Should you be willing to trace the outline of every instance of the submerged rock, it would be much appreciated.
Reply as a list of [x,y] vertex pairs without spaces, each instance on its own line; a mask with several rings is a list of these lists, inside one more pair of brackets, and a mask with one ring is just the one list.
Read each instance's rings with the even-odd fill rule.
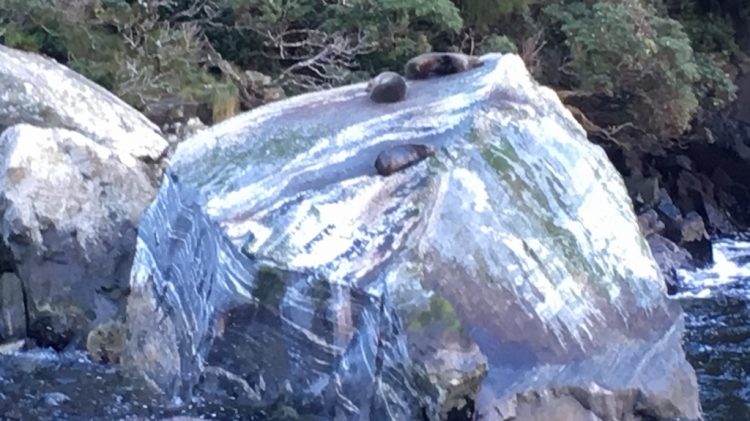
[[[363,84],[296,97],[260,108],[217,125],[180,144],[156,200],[143,215],[128,301],[129,343],[123,359],[148,375],[162,390],[186,403],[197,390],[217,396],[239,396],[253,408],[283,403],[301,414],[330,419],[439,419],[460,414],[482,420],[532,420],[568,412],[579,419],[700,418],[695,375],[681,348],[682,319],[679,305],[666,298],[663,279],[641,233],[622,180],[599,147],[592,145],[553,92],[536,84],[516,55],[487,55],[477,69],[411,85],[408,97],[386,109],[362,103]],[[405,144],[425,144],[438,151],[432,159],[381,178],[372,166],[381,151]]]

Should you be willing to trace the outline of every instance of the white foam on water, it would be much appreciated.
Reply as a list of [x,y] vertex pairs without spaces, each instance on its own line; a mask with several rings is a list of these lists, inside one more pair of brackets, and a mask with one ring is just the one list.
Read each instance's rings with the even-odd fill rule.
[[[750,277],[750,240],[722,239],[713,244],[714,265],[706,268],[695,270],[680,269],[676,272],[688,289],[675,295],[676,298],[708,298],[712,296],[714,291],[722,289],[721,287],[742,282]],[[748,260],[744,264],[743,260]]]

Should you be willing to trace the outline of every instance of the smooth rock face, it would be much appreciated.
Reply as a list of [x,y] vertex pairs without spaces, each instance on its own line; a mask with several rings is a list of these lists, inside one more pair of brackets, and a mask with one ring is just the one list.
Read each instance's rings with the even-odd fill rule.
[[[129,344],[123,359],[144,371],[162,390],[188,400],[194,391],[234,397],[255,407],[285,401],[299,412],[334,419],[441,419],[459,409],[481,420],[542,419],[562,408],[577,419],[699,419],[696,378],[681,349],[682,322],[680,306],[666,298],[663,279],[640,231],[622,180],[599,147],[592,145],[553,92],[534,83],[517,55],[487,55],[481,68],[430,80],[410,82],[406,100],[386,107],[370,102],[362,84],[296,97],[257,109],[206,130],[179,146],[156,201],[143,215],[131,279],[132,293],[128,300]],[[381,152],[403,144],[425,144],[436,150],[434,157],[385,177],[379,176],[372,164]]]
[[60,348],[76,338],[82,346],[92,322],[102,322],[122,313],[136,238],[136,229],[140,214],[156,193],[148,166],[130,156],[124,156],[76,132],[64,129],[48,129],[22,124],[7,129],[0,138],[0,212],[3,216],[0,228],[3,240],[13,258],[15,270],[23,285],[29,329],[28,335],[41,344]]
[[126,155],[155,162],[163,153],[168,145],[159,133],[158,128],[145,117],[121,100],[93,82],[54,61],[35,54],[20,51],[0,45],[0,132],[5,128],[22,123],[51,128],[63,128],[78,132],[119,155]]

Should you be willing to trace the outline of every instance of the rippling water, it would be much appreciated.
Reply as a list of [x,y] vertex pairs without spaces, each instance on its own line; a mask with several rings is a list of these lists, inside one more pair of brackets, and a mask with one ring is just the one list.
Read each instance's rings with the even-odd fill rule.
[[729,421],[750,420],[750,237],[720,240],[714,244],[715,265],[703,270],[681,273],[688,288],[677,296],[686,311],[686,325],[685,348],[689,359],[696,371],[701,389],[701,399],[706,421]]

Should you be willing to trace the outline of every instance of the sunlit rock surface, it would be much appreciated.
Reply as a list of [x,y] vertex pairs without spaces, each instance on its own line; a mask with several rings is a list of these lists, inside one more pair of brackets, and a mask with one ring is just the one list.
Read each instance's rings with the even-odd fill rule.
[[[448,77],[409,83],[405,101],[392,104],[371,103],[362,84],[294,98],[259,108],[201,133],[179,146],[155,203],[143,215],[132,278],[127,317],[131,334],[126,362],[144,370],[162,390],[184,401],[196,393],[225,397],[256,407],[286,401],[302,414],[320,415],[323,419],[436,419],[473,412],[479,420],[539,420],[565,406],[574,419],[699,419],[696,378],[681,349],[681,310],[665,298],[664,283],[640,232],[622,181],[599,147],[593,146],[551,90],[536,85],[517,56],[491,55],[480,69]],[[389,177],[378,176],[373,163],[382,150],[404,143],[424,143],[437,150],[434,156]]]
[[[141,212],[154,198],[161,175],[160,160],[168,145],[157,127],[136,110],[100,86],[51,59],[0,45],[0,209],[1,221],[0,270],[15,274],[21,283],[19,291],[13,284],[13,277],[0,277],[0,302],[12,303],[13,308],[4,306],[0,311],[5,316],[0,325],[0,342],[28,335],[41,345],[61,348],[74,344],[82,348],[90,327],[124,313],[124,298],[127,293],[130,268],[135,247],[136,226]],[[17,323],[20,316],[23,328],[10,331],[7,324]]]
[[[40,345],[62,348],[74,342],[79,348],[84,346],[88,330],[96,324],[124,314],[125,297],[129,289],[128,280],[136,242],[136,229],[141,212],[153,198],[157,190],[148,165],[131,157],[127,159],[79,133],[65,129],[49,129],[19,123],[4,131],[0,137],[0,231],[3,242],[3,249],[21,283],[21,292],[13,294],[8,277],[0,277],[0,302],[11,302],[19,309],[13,313],[24,315],[24,332]],[[0,340],[15,339],[13,335],[7,337],[0,332]],[[4,307],[0,313],[8,314]]]
[[64,128],[81,133],[102,146],[113,150],[118,154],[126,154],[141,159],[154,161],[163,154],[168,145],[159,133],[157,126],[124,102],[100,86],[55,61],[37,54],[25,52],[0,45],[0,131],[15,124],[25,123],[48,128]]

